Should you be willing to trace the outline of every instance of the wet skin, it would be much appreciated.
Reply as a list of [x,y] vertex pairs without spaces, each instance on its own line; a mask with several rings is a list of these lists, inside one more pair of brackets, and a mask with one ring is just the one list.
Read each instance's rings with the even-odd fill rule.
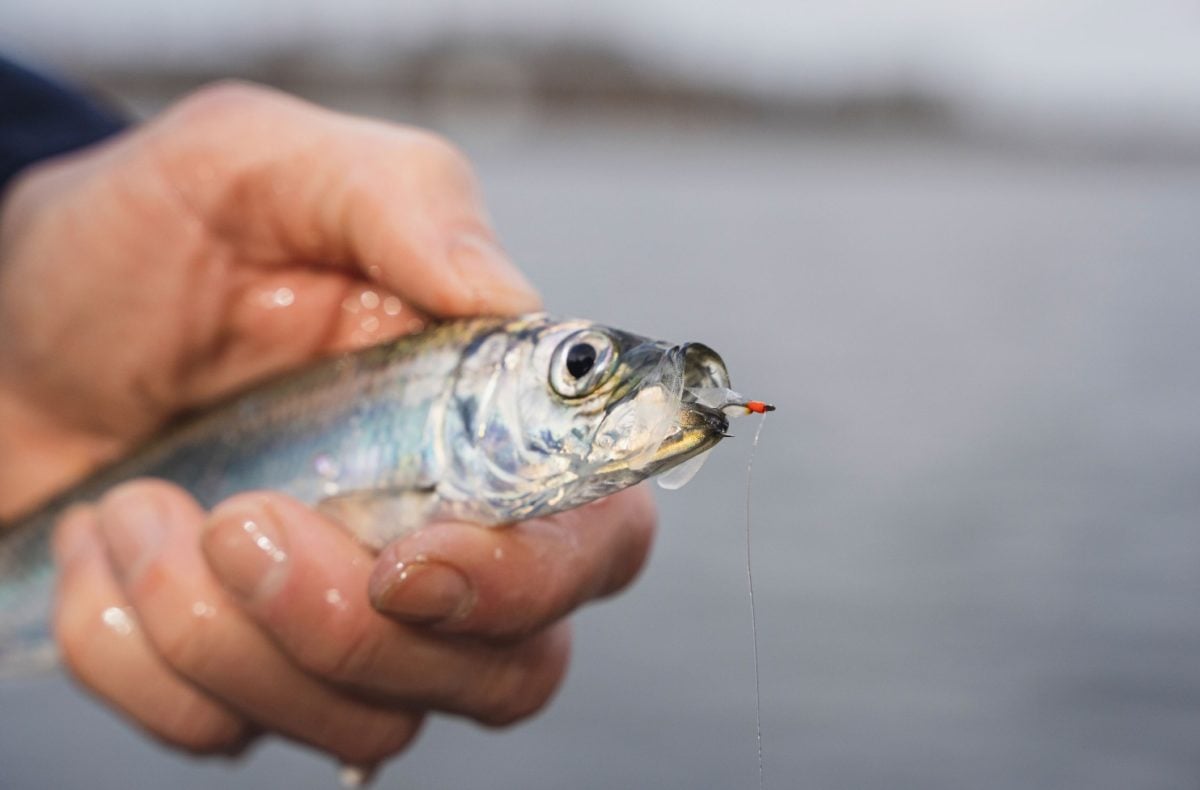
[[[203,89],[147,123],[99,147],[46,163],[23,174],[0,204],[0,419],[0,518],[11,518],[151,434],[167,420],[255,379],[333,351],[375,342],[420,327],[426,318],[536,310],[539,298],[495,244],[468,165],[449,144],[425,132],[332,113],[274,92],[240,84]],[[162,482],[136,480],[65,516],[54,541],[60,569],[56,632],[67,667],[96,696],[161,741],[196,753],[235,753],[262,733],[277,733],[355,763],[373,763],[408,747],[428,711],[445,711],[493,725],[514,722],[544,707],[566,671],[569,640],[565,615],[585,601],[612,593],[629,583],[646,558],[655,519],[647,493],[637,488],[575,511],[494,531],[456,522],[433,525],[371,555],[321,515],[276,493],[254,492],[234,497],[206,513],[182,490]]]

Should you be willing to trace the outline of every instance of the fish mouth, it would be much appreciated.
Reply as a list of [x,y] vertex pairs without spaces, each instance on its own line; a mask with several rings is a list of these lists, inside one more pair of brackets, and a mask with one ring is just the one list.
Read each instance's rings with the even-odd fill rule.
[[640,479],[664,472],[710,449],[728,434],[728,417],[717,404],[704,397],[705,393],[728,391],[729,375],[721,357],[709,347],[698,343],[674,345],[635,339],[623,354],[623,364],[628,372],[623,378],[622,386],[611,394],[604,418],[594,435],[593,444],[595,451],[593,472],[598,475],[623,475],[631,473]]
[[721,410],[698,402],[695,392],[716,388],[730,388],[730,378],[724,362],[716,351],[701,343],[686,343],[673,348],[667,355],[682,371],[682,387],[677,429],[665,438],[656,451],[652,462],[658,471],[663,471],[710,449],[728,434],[728,418]]
[[646,466],[656,472],[663,471],[704,452],[710,449],[728,434],[728,418],[724,413],[716,409],[696,403],[683,405],[678,418],[678,428],[659,444],[652,454]]
[[666,434],[649,452],[643,452],[634,465],[652,474],[665,471],[709,450],[728,434],[728,416],[721,409],[699,402],[696,392],[730,388],[730,378],[724,362],[717,352],[702,343],[686,343],[668,348],[654,373],[647,377],[647,382],[668,389],[677,406],[675,417]]
[[688,397],[693,391],[709,388],[722,388],[727,389],[731,387],[730,377],[724,361],[716,351],[704,344],[694,342],[682,344],[671,349],[668,353],[668,358],[673,358],[682,369],[685,400],[695,401],[694,397]]

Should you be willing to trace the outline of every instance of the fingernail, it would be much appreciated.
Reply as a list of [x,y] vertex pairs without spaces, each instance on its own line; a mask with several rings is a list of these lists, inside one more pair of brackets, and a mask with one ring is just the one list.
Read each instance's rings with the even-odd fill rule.
[[411,560],[379,564],[370,581],[369,590],[373,604],[379,611],[407,622],[425,624],[458,620],[466,616],[475,603],[475,591],[465,576],[451,565],[419,556]]
[[118,577],[127,583],[137,578],[155,557],[163,543],[166,530],[166,515],[158,497],[143,490],[122,488],[118,487],[108,494],[101,503],[99,511],[99,524],[107,555]]
[[496,309],[506,309],[516,312],[538,310],[541,303],[540,296],[524,275],[494,243],[483,235],[475,233],[468,233],[457,236],[449,249],[449,258],[466,287],[472,291],[478,301]]
[[283,530],[275,514],[266,506],[253,503],[239,503],[228,507],[218,507],[213,513],[202,539],[202,547],[211,569],[223,586],[244,600],[253,601],[270,595],[282,587],[289,565],[286,543]]

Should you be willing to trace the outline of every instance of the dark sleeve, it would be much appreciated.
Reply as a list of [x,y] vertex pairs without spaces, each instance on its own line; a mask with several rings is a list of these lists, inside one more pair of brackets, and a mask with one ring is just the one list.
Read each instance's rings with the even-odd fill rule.
[[0,192],[23,167],[38,161],[95,143],[121,130],[127,123],[114,112],[79,91],[0,58]]

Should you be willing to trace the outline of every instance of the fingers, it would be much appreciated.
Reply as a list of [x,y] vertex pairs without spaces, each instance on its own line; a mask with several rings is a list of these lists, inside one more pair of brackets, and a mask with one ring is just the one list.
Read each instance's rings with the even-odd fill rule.
[[263,493],[239,495],[217,508],[203,538],[204,553],[215,574],[291,660],[309,674],[362,693],[468,715],[486,723],[503,724],[525,717],[545,705],[563,677],[570,638],[562,624],[513,645],[488,645],[472,640],[449,638],[384,617],[372,608],[366,594],[373,558],[333,522],[286,497]]
[[438,136],[411,128],[332,113],[268,89],[238,84],[222,84],[201,90],[175,108],[149,132],[164,142],[157,149],[165,173],[183,188],[183,197],[211,227],[266,263],[334,263],[353,266],[420,310],[438,316],[515,313],[537,309],[540,302],[534,290],[498,246],[485,215],[470,166],[456,149]]
[[156,659],[174,676],[262,727],[316,747],[355,764],[369,764],[404,749],[415,736],[421,721],[420,713],[402,707],[379,707],[345,694],[296,667],[253,622],[248,619],[210,574],[198,549],[205,514],[182,490],[164,483],[142,481],[124,485],[109,493],[98,505],[99,530],[121,591]]
[[[63,525],[57,549],[64,566],[58,628],[70,666],[85,683],[164,739],[197,750],[233,749],[258,728],[277,731],[356,764],[370,764],[404,748],[415,737],[424,709],[446,710],[499,726],[541,710],[563,679],[569,651],[569,631],[559,617],[584,601],[627,585],[644,561],[653,528],[653,510],[646,491],[629,491],[570,513],[495,530],[444,523],[394,545],[380,564],[333,523],[284,495],[248,494],[235,497],[208,516],[179,488],[159,482],[135,482],[111,491],[94,511],[80,511]],[[366,591],[412,620],[413,601],[429,594],[433,568],[444,564],[468,584],[467,605],[431,627],[401,622],[374,609]],[[410,575],[389,585],[379,583],[403,561]],[[200,736],[180,729],[189,722]]]
[[511,637],[529,634],[548,625],[588,600],[614,592],[629,583],[646,560],[656,520],[652,500],[645,487],[637,487],[574,510],[497,529],[454,523],[432,525],[386,547],[371,575],[371,598],[378,610],[405,622],[434,624],[441,631],[492,637]]
[[55,551],[59,567],[55,630],[66,668],[90,691],[118,709],[159,740],[194,753],[234,753],[249,741],[255,731],[246,720],[178,678],[154,655],[130,606],[109,572],[102,545],[96,534],[95,510],[82,507],[69,513],[57,530]]

